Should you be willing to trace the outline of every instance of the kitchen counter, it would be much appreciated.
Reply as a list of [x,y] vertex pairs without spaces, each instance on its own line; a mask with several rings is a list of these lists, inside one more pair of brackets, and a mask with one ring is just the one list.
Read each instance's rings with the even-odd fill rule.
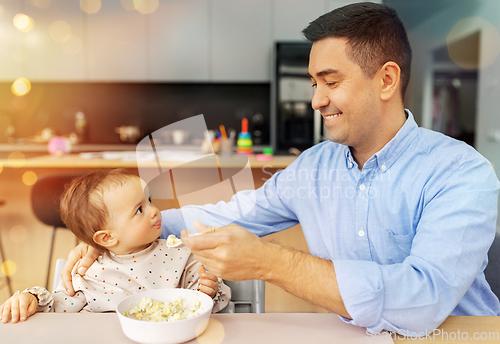
[[[0,159],[0,166],[6,167],[23,168],[113,168],[117,167],[134,168],[138,167],[138,162],[130,157],[136,154],[132,151],[126,151],[122,157],[118,154],[111,153],[105,156],[105,152],[85,154],[68,154],[58,157],[59,156],[46,155],[17,159]],[[296,159],[296,156],[274,156],[272,160],[266,161],[258,161],[254,155],[247,157],[251,168],[284,168]],[[242,156],[235,154],[231,156],[220,156],[219,161],[224,163],[225,167],[241,167]],[[165,168],[173,168],[187,163],[188,160],[174,159],[166,161],[164,160],[160,161],[161,166]],[[199,161],[190,162],[188,167],[213,167],[204,159],[198,159]],[[149,161],[140,161],[141,167],[151,167],[153,168],[158,166],[156,161],[153,160]]]

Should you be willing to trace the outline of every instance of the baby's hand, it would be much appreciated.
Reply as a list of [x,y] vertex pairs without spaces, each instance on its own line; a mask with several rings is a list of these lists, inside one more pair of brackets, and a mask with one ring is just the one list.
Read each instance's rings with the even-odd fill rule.
[[198,269],[198,271],[200,278],[198,282],[198,286],[199,290],[200,291],[206,294],[212,298],[214,297],[218,289],[218,278],[213,274],[205,270],[203,266],[199,264]]
[[20,319],[20,321],[24,321],[30,316],[35,313],[37,308],[38,302],[37,298],[33,295],[24,291],[23,293],[15,294],[2,305],[0,307],[0,318],[2,323],[8,323],[10,313],[12,312],[12,323],[17,323]]

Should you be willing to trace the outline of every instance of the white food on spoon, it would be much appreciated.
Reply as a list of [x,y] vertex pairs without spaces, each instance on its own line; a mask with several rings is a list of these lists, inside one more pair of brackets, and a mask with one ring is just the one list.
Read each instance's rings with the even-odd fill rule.
[[[182,240],[176,237],[176,236],[172,234],[167,237],[167,247],[170,248],[176,248],[182,246],[183,246],[183,244]],[[194,236],[199,235],[204,233],[199,232],[201,233],[190,234],[190,236]]]

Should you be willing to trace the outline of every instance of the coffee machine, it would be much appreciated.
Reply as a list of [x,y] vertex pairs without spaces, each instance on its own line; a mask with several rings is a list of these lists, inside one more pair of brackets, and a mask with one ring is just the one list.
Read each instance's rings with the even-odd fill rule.
[[274,150],[280,153],[287,153],[292,147],[302,151],[322,141],[324,132],[322,116],[319,112],[312,109],[311,102],[314,92],[308,72],[309,53],[311,48],[311,43],[305,42],[276,42],[274,47],[273,60],[273,76],[271,86],[271,142]]

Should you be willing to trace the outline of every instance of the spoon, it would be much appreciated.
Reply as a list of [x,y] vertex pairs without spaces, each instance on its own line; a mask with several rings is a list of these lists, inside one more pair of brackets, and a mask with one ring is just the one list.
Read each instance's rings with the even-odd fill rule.
[[[180,247],[184,245],[181,239],[176,237],[174,237],[176,236],[172,234],[168,236],[167,241],[167,247],[170,248],[176,248]],[[199,232],[197,233],[188,235],[190,236],[194,236],[198,235],[203,234],[203,232]]]

